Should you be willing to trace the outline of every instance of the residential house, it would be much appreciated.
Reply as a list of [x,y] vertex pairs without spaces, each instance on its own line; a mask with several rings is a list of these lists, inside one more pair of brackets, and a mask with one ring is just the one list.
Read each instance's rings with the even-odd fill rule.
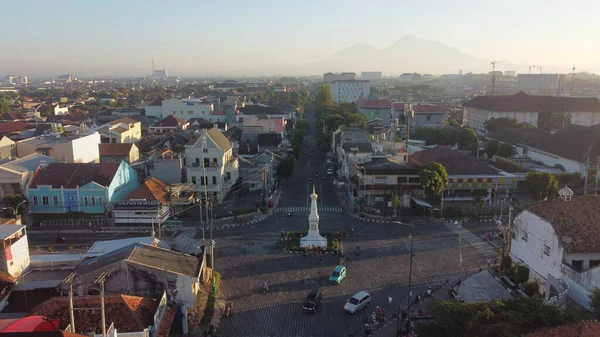
[[547,200],[529,206],[517,215],[513,223],[513,237],[511,241],[510,254],[514,261],[527,266],[530,271],[530,280],[539,280],[542,284],[542,291],[548,296],[556,293],[561,294],[568,292],[569,297],[583,307],[590,309],[590,295],[600,284],[600,196],[575,196],[567,186],[559,190],[559,197],[552,200]]
[[[225,113],[215,113],[214,104],[203,100],[194,98],[174,99],[163,99],[159,98],[146,107],[146,115],[162,118],[171,115],[187,120],[194,118],[202,118],[206,119],[210,122],[224,122],[226,119]],[[158,105],[160,102],[160,115],[157,113],[159,112]]]
[[286,120],[282,117],[272,117],[268,115],[264,114],[258,114],[256,115],[249,115],[244,117],[243,122],[243,129],[244,133],[253,133],[257,134],[262,133],[275,133],[284,136],[285,130]]
[[97,132],[81,134],[69,137],[64,137],[57,135],[48,134],[40,136],[25,139],[16,142],[17,156],[22,157],[37,153],[52,157],[63,163],[94,163],[99,162],[99,156],[98,145],[101,140],[101,135]]
[[17,278],[30,266],[30,261],[28,239],[25,225],[0,225],[0,240],[2,243],[2,250],[0,253],[0,270],[4,271],[11,275],[12,277]]
[[149,298],[162,298],[165,292],[168,299],[177,305],[181,305],[182,312],[187,313],[189,309],[193,310],[202,282],[206,265],[206,253],[196,256],[189,255],[174,251],[140,243],[134,243],[125,247],[82,262],[74,271],[75,275],[72,284],[74,293],[78,296],[83,296],[98,290],[96,280],[99,275],[105,272],[109,275],[105,280],[104,286],[107,293],[118,294],[127,293],[134,296]]
[[149,127],[152,133],[159,134],[170,132],[181,132],[186,130],[189,125],[188,121],[173,115],[169,115],[164,118],[155,124]]
[[291,117],[291,119],[296,119],[297,114],[298,112],[298,108],[288,103],[281,103],[277,105],[278,108],[282,110],[285,114],[289,114]]
[[140,140],[142,136],[141,128],[141,124],[142,123],[128,117],[114,120],[107,123],[94,129],[101,135],[101,143],[134,143]]
[[409,160],[410,164],[418,168],[433,162],[437,162],[444,166],[448,175],[449,179],[448,187],[442,192],[442,199],[444,203],[456,201],[471,201],[478,197],[482,199],[486,202],[491,202],[496,197],[507,196],[513,193],[517,186],[517,178],[512,174],[499,170],[472,156],[466,155],[457,150],[453,150],[447,147],[436,147],[438,148],[424,150],[410,155]]
[[361,98],[356,102],[358,106],[358,113],[364,115],[367,119],[369,121],[376,119],[380,119],[384,126],[388,126],[393,125],[393,113],[392,104],[389,100],[385,99],[369,99]]
[[[53,163],[37,169],[28,185],[26,192],[29,202],[30,213],[32,213],[35,221],[55,221],[59,224],[70,221],[72,217],[87,214],[90,223],[103,223],[107,220],[103,217],[112,207],[115,203],[126,198],[139,186],[137,174],[134,169],[125,162],[119,164],[113,163],[91,164]],[[88,224],[87,220],[78,218],[84,223]]]
[[185,147],[186,183],[194,185],[196,191],[201,192],[207,191],[221,203],[226,195],[238,178],[238,162],[237,157],[233,155],[232,147],[231,143],[217,128],[202,130],[199,136],[190,141]]
[[168,184],[155,178],[150,178],[142,184],[125,200],[116,203],[112,210],[113,220],[115,225],[143,225],[145,226],[156,225],[156,230],[159,230],[159,224],[164,224],[171,215],[170,205],[171,201],[171,186]]
[[22,135],[23,132],[31,131],[35,130],[35,126],[30,124],[25,123],[18,121],[10,122],[0,123],[0,136],[5,136],[15,141],[20,139],[27,138]]
[[183,162],[183,154],[170,151],[169,149],[153,156],[147,160],[145,168],[146,172],[146,177],[151,178],[155,178],[169,184],[178,184],[182,183],[183,176],[185,172]]
[[552,135],[549,131],[537,128],[505,128],[488,134],[487,139],[494,139],[501,143],[512,144],[516,151],[515,156],[524,158],[526,157],[524,144],[534,143],[548,138]]
[[277,152],[287,149],[287,145],[283,142],[283,138],[281,134],[275,133],[259,133],[257,136],[256,143],[258,144],[260,151],[267,150]]
[[224,132],[223,133],[226,138],[232,143],[234,153],[238,153],[238,151],[243,135],[243,131],[240,129],[234,126],[235,127],[228,128],[228,130]]
[[243,123],[244,118],[248,116],[264,115],[268,116],[272,118],[282,118],[286,120],[292,119],[291,113],[282,111],[279,107],[274,106],[258,105],[247,105],[244,107],[239,107],[237,111],[236,122]]
[[100,163],[119,163],[124,160],[126,163],[130,164],[139,160],[140,156],[139,150],[137,146],[133,143],[108,143],[104,144],[100,143],[102,144],[98,144],[99,148]]
[[4,162],[12,160],[16,158],[16,143],[12,140],[9,138],[5,136],[3,136],[0,140],[0,162]]
[[264,177],[263,169],[248,159],[243,157],[239,157],[239,175],[241,183],[242,190],[251,191],[263,191],[265,187],[264,181],[263,177]]
[[[72,304],[75,310],[72,312],[76,330],[80,333],[93,336],[103,331],[102,322],[106,321],[107,336],[114,336],[118,333],[127,336],[150,336],[150,330],[155,331],[156,337],[166,337],[173,322],[176,309],[161,300],[161,297],[153,298],[147,298],[122,294],[106,294],[102,299],[99,294],[80,296],[73,297]],[[36,306],[29,314],[43,317],[58,324],[57,329],[67,330],[71,323],[70,298],[66,297],[53,297]],[[104,306],[104,313],[99,310],[100,306]],[[71,332],[63,336],[75,336]]]
[[260,153],[247,158],[256,168],[260,168],[263,170],[264,178],[263,184],[267,183],[266,184],[266,191],[272,194],[277,177],[277,168],[279,164],[284,158],[268,150],[265,150]]
[[449,109],[447,105],[442,103],[422,103],[418,104],[414,104],[413,107],[414,115],[411,121],[411,128],[424,127],[439,127],[444,126],[447,119],[449,113]]
[[473,128],[478,135],[486,135],[485,123],[492,118],[513,118],[519,123],[527,123],[535,127],[539,126],[540,122],[552,115],[565,117],[567,123],[584,126],[591,126],[600,124],[600,102],[597,97],[566,97],[529,95],[521,91],[514,95],[484,96],[478,96],[464,103],[463,126]]
[[47,156],[35,153],[0,165],[0,198],[3,198],[7,196],[23,195],[28,184],[33,174],[39,166],[45,166],[49,164],[58,162],[57,159]]

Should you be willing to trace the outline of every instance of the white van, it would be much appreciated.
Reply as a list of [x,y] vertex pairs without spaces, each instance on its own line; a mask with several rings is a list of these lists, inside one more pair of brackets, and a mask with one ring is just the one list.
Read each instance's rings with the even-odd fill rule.
[[348,300],[343,309],[347,312],[354,314],[356,313],[365,307],[370,304],[371,298],[370,294],[365,291],[361,291]]

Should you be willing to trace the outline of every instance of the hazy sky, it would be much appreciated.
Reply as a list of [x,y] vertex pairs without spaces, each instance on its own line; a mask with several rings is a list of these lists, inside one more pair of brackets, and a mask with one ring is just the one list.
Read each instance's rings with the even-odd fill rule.
[[415,33],[419,38],[438,41],[475,56],[490,59],[504,59],[521,64],[543,64],[563,66],[567,69],[576,63],[578,70],[600,72],[600,29],[597,25],[600,1],[594,0],[557,1],[553,0],[526,1],[436,0],[405,1],[397,0],[304,0],[300,1],[176,0],[63,0],[59,1],[35,0],[4,0],[0,2],[2,10],[2,32],[0,36],[0,74],[13,74],[31,76],[71,73],[78,75],[148,75],[151,71],[151,60],[155,58],[156,68],[168,68],[171,75],[193,75],[209,73],[215,75],[230,75],[250,69],[287,66],[314,62],[350,45],[361,42],[380,48],[390,45],[407,33]]

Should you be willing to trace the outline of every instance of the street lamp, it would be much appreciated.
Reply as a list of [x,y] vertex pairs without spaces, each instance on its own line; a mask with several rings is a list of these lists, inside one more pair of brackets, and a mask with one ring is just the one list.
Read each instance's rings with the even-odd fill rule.
[[4,207],[3,210],[8,210],[8,209],[12,210],[14,215],[18,215],[19,214],[18,210],[21,205],[27,202],[27,200],[24,200],[22,201],[14,207]]
[[[410,255],[409,272],[408,283],[407,310],[406,308],[407,316],[407,326],[410,326],[410,316],[411,294],[412,271],[413,255],[413,244],[414,222],[407,223],[403,223],[398,221],[394,221],[394,223],[410,227],[411,229],[410,236]],[[400,331],[400,310],[398,310],[397,327],[397,331]]]
[[[462,228],[463,228],[459,223],[456,228],[458,229],[459,233],[459,272],[461,272],[462,262],[463,262],[462,249]],[[457,223],[459,222],[454,222]]]

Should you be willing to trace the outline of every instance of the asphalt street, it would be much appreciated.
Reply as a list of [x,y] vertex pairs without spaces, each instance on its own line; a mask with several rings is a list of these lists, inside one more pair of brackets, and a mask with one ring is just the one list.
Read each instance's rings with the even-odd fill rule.
[[[314,153],[311,160],[297,160],[293,176],[287,181],[279,207],[280,210],[300,209],[289,218],[286,212],[276,212],[264,221],[251,226],[215,232],[217,248],[215,267],[222,275],[222,299],[235,303],[233,315],[221,321],[217,331],[224,336],[346,336],[351,333],[361,336],[366,317],[380,304],[390,319],[400,304],[406,304],[410,256],[410,228],[397,224],[364,222],[340,211],[332,178],[321,179],[325,169],[325,156],[316,152],[314,140],[314,116],[308,114],[311,130],[306,139],[307,148]],[[475,270],[485,263],[485,256],[465,243],[459,244],[459,236],[445,225],[438,222],[420,222],[416,225],[413,237],[413,268],[412,272],[413,294],[446,279],[453,279],[465,270]],[[316,256],[305,256],[301,254],[287,254],[276,247],[280,231],[308,230],[307,202],[310,178],[315,184],[315,189],[319,197],[320,232],[347,231],[342,241],[347,255],[348,278],[340,285],[329,285],[328,277],[339,262],[339,256],[326,255],[321,263]],[[369,291],[373,299],[371,307],[353,315],[344,312],[343,307],[349,297],[361,290]],[[303,314],[301,308],[303,300],[312,288],[320,288],[325,296],[323,304],[316,314]],[[260,292],[263,279],[269,283],[269,293]],[[361,247],[360,256],[354,252],[357,246]],[[388,302],[388,296],[393,297],[392,306]],[[352,225],[355,229],[354,234],[348,230]],[[462,253],[462,264],[458,264]]]

